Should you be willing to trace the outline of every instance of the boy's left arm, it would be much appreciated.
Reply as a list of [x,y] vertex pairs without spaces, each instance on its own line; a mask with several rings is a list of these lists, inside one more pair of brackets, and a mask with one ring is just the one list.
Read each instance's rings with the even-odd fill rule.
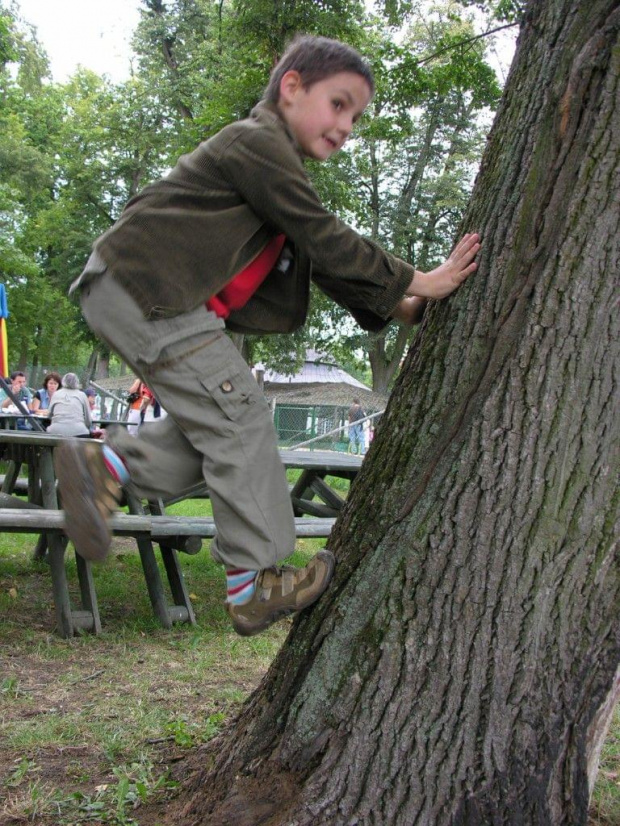
[[392,312],[392,317],[397,320],[408,326],[412,326],[419,323],[422,320],[427,304],[428,299],[417,296],[407,297],[402,299]]

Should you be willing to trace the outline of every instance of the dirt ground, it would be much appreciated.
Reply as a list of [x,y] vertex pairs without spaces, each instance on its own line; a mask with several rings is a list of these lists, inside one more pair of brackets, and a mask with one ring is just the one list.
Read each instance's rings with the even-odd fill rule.
[[[78,816],[66,821],[48,805],[55,791],[64,799],[79,794],[95,800],[103,789],[119,784],[113,768],[126,763],[125,730],[133,728],[132,714],[147,716],[156,711],[157,720],[205,721],[215,715],[220,725],[234,713],[241,701],[260,682],[266,664],[233,657],[197,674],[198,654],[193,667],[187,627],[174,632],[161,629],[123,637],[122,631],[93,639],[91,635],[60,641],[54,630],[55,621],[48,573],[43,569],[18,579],[0,574],[0,592],[5,594],[12,588],[19,592],[8,621],[3,627],[0,640],[0,826],[28,823],[44,826],[113,823],[118,821]],[[186,743],[178,746],[174,733],[162,735],[161,727],[157,736],[146,737],[142,745],[154,781],[170,767],[172,778],[184,776],[181,764],[191,750]],[[116,726],[120,733],[118,754],[112,754],[97,738],[97,732],[105,728],[108,738]],[[7,747],[8,729],[25,737],[23,745]],[[136,726],[134,730],[146,730],[151,722]],[[130,603],[118,610],[131,612]]]

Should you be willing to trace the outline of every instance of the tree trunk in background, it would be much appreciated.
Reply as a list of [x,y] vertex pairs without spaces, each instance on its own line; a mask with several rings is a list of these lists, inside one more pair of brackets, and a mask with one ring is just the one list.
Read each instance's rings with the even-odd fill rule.
[[620,325],[617,289],[620,264],[620,12],[618,0],[539,0],[530,4],[501,109],[492,132],[465,226],[484,235],[479,273],[450,300],[433,305],[409,354],[371,450],[329,543],[339,559],[334,582],[318,605],[301,616],[269,673],[230,729],[194,756],[195,771],[180,800],[166,811],[165,824],[208,824],[452,826],[459,824],[586,824],[588,800],[587,766],[599,724],[596,714],[610,692],[619,660],[620,580],[618,561],[618,380]]
[[97,348],[98,352],[95,379],[106,378],[109,376],[110,356],[110,350],[100,342]]
[[399,367],[405,352],[407,340],[412,334],[411,328],[399,326],[396,338],[391,349],[391,355],[389,360],[386,351],[386,339],[384,335],[375,337],[371,340],[367,350],[368,359],[371,367],[373,392],[388,395],[390,384]]

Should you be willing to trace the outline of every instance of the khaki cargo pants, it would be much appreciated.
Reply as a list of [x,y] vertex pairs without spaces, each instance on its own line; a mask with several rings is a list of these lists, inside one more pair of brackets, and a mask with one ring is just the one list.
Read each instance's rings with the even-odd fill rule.
[[117,352],[154,393],[169,416],[158,422],[141,427],[136,438],[120,427],[110,433],[109,444],[125,459],[135,492],[142,498],[153,499],[176,495],[204,480],[209,490],[217,532],[212,544],[212,556],[228,568],[265,569],[290,554],[295,546],[295,526],[287,479],[277,448],[276,437],[268,404],[242,357],[226,335],[222,321],[203,307],[173,318],[148,321],[130,295],[106,273],[80,279],[82,312],[93,332]]

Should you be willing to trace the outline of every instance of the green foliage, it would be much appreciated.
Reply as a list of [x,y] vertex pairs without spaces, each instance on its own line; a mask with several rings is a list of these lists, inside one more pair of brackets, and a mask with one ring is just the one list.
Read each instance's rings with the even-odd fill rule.
[[182,748],[190,748],[200,743],[206,742],[214,736],[221,728],[226,718],[225,714],[221,712],[208,715],[204,721],[190,719],[185,716],[173,719],[164,726],[164,732],[174,740],[175,744]]
[[71,810],[76,810],[85,820],[117,826],[137,826],[138,822],[130,813],[151,799],[154,795],[177,788],[178,782],[170,780],[166,773],[160,774],[153,764],[144,761],[125,766],[114,767],[115,783],[100,785],[93,795],[85,795],[78,791],[66,798],[57,797],[58,809],[72,819]]
[[12,27],[13,18],[5,11],[0,6],[0,67],[4,67],[8,63],[17,60],[17,51],[14,37]]
[[[513,23],[520,20],[524,11],[526,0],[456,0],[464,8],[474,7],[500,21],[508,21]],[[375,0],[374,6],[381,13],[385,15],[390,25],[395,26],[402,25],[420,6],[419,0]]]
[[492,15],[496,20],[515,23],[521,20],[526,6],[526,0],[458,0],[459,4],[465,7],[476,7],[482,11]]

